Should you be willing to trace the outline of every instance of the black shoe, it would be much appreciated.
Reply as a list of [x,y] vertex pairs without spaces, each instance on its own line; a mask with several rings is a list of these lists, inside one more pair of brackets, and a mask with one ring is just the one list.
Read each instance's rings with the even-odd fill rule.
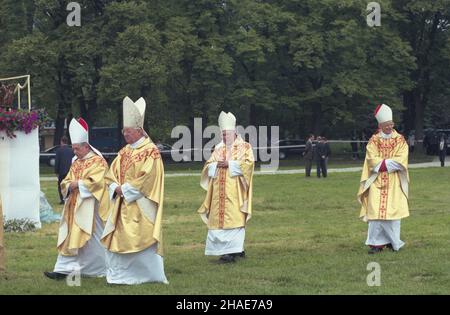
[[371,247],[368,252],[368,254],[373,254],[378,253],[383,251],[383,248],[375,247]]
[[386,245],[386,248],[392,250],[390,251],[395,251],[393,248],[392,243],[391,245],[390,243]]
[[231,254],[224,254],[226,255],[222,255],[219,259],[219,262],[224,263],[231,263],[235,262],[235,257]]
[[48,271],[44,272],[44,275],[49,278],[55,280],[61,280],[66,278],[67,276],[68,275],[56,272],[46,272]]
[[245,258],[245,251],[243,251],[239,253],[235,253],[231,254],[233,257],[238,258]]

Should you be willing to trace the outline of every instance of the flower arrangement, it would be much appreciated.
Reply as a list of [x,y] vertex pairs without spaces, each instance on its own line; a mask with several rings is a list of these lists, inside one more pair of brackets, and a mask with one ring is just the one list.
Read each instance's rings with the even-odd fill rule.
[[37,228],[37,223],[27,218],[19,219],[13,219],[7,220],[4,216],[3,220],[4,224],[3,223],[4,232],[24,232],[35,231]]
[[42,109],[31,110],[31,111],[19,109],[10,109],[10,110],[0,107],[0,131],[5,131],[9,138],[16,138],[15,131],[21,131],[27,134],[39,126],[44,125],[48,123],[50,119],[47,113]]

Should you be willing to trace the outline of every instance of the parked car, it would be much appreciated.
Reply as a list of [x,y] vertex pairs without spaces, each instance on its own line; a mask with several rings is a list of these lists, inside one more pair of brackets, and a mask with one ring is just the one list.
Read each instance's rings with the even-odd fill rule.
[[121,149],[121,145],[120,140],[122,136],[119,129],[115,127],[95,127],[90,130],[89,139],[89,143],[101,152],[104,153],[113,152],[111,153],[117,152]]
[[[173,150],[171,145],[164,143],[158,143],[156,144],[160,151],[164,161],[171,161],[175,162],[173,159],[172,154],[172,150]],[[187,162],[191,161],[191,152],[183,152],[182,159],[178,162],[184,163],[182,162]]]
[[[40,153],[40,162],[48,165],[49,166],[54,167],[55,163],[55,156],[57,148],[59,148],[59,145],[50,148]],[[172,150],[172,146],[168,144],[162,143],[157,144],[157,145],[161,152],[162,157],[165,162],[174,162],[172,156],[171,152]],[[99,149],[104,157],[108,163],[111,163],[117,155],[117,152],[110,152],[110,150],[106,151],[106,152]],[[181,163],[191,161],[191,152],[184,152],[182,156]],[[102,148],[105,150],[105,147]]]
[[[159,143],[157,144],[156,144],[159,149],[164,162],[182,162],[180,163],[192,161],[190,160],[191,152],[187,152],[183,153],[181,161],[174,161],[172,155],[172,150],[173,150],[171,145],[164,143]],[[117,152],[102,152],[103,155],[106,160],[110,163],[117,157]]]
[[[55,155],[56,155],[56,151],[60,146],[61,145],[57,145],[52,147],[51,147],[42,152],[40,152],[40,156],[39,160],[41,164],[42,163],[49,165],[48,166],[54,167],[56,158]],[[70,144],[69,147],[71,147]]]
[[272,144],[272,146],[280,147],[279,150],[279,159],[285,159],[290,156],[301,157],[302,157],[303,153],[305,150],[306,143],[305,140],[297,139],[282,139]]

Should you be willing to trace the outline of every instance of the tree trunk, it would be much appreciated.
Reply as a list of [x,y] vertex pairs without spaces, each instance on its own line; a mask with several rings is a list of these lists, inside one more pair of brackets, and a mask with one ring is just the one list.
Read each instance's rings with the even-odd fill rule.
[[321,118],[322,120],[322,106],[320,102],[316,102],[318,103],[314,103],[312,107],[312,129],[315,136],[320,135],[320,134],[322,131]]
[[35,1],[27,1],[25,2],[26,8],[26,21],[27,33],[30,34],[31,34],[33,30],[34,20],[35,10],[36,8]]
[[97,102],[96,98],[88,101],[87,102],[82,94],[78,99],[79,99],[79,105],[80,115],[87,123],[89,127],[90,128],[94,126],[97,109]]
[[[58,79],[56,83],[57,97],[58,97],[57,104],[58,104],[57,111],[57,115],[55,123],[54,145],[59,145],[61,137],[64,135],[64,124],[69,106],[68,98],[70,97],[70,81],[65,72],[66,66],[64,56],[60,56],[58,60]],[[70,121],[67,122],[70,123]]]
[[61,102],[58,105],[57,117],[55,121],[55,128],[54,141],[53,145],[59,145],[61,139],[64,134],[64,130],[65,114],[64,106]]
[[88,109],[86,105],[86,102],[82,93],[81,88],[80,89],[80,94],[78,98],[79,105],[80,115],[83,119],[85,119],[88,124],[88,126],[90,126],[90,122],[87,116],[88,116]]
[[[94,57],[94,63],[96,71],[95,70],[95,75],[93,79],[92,88],[91,86],[92,94],[91,99],[88,100],[87,118],[89,121],[90,125],[94,126],[97,119],[98,102],[97,101],[97,87],[100,80],[100,70],[102,66],[102,56],[98,55]],[[97,4],[100,5],[102,4]]]
[[413,97],[411,92],[408,91],[403,93],[403,104],[405,108],[403,115],[404,128],[405,136],[409,134],[409,132],[415,128],[415,105]]
[[414,99],[415,119],[414,123],[415,127],[415,136],[416,140],[423,140],[424,133],[423,128],[424,130],[424,110],[425,106],[424,102],[422,102],[420,95],[417,91],[414,95]]
[[257,113],[256,106],[255,104],[251,104],[249,110],[249,125],[253,126],[257,126],[258,125],[257,118]]

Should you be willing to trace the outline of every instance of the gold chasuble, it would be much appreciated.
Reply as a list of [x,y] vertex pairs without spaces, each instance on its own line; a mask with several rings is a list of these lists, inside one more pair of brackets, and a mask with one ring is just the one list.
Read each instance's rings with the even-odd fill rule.
[[[68,256],[76,256],[78,253],[78,249],[82,248],[90,239],[95,230],[95,208],[98,207],[99,215],[105,223],[109,207],[109,203],[107,187],[104,178],[108,168],[107,163],[104,158],[97,155],[91,151],[82,159],[78,159],[73,162],[67,176],[61,183],[61,190],[64,197],[69,193],[68,198],[65,203],[60,224],[57,247],[61,255]],[[86,198],[81,198],[79,189],[68,192],[71,182],[81,180],[83,184],[93,196]]]
[[115,253],[132,253],[144,250],[157,242],[157,253],[162,256],[163,252],[162,243],[162,227],[164,180],[164,169],[159,150],[148,137],[134,149],[129,145],[125,146],[118,154],[117,158],[113,162],[105,179],[108,185],[116,183],[120,186],[127,183],[144,195],[135,201],[128,203],[122,196],[116,196],[111,203],[111,212],[108,218],[101,241],[108,250]]
[[3,236],[3,219],[2,204],[1,195],[0,197],[0,271],[1,271],[5,270],[4,257],[4,253]]
[[[409,184],[408,163],[408,146],[403,136],[393,130],[391,138],[383,138],[380,132],[372,136],[367,145],[367,150],[360,183],[360,187],[357,195],[358,199],[362,206],[360,216],[364,221],[371,220],[398,220],[409,216],[408,201],[408,188]],[[386,171],[377,173],[372,170],[385,159],[394,161],[401,165],[402,170],[389,173]]]
[[[210,230],[223,229],[230,229],[244,227],[247,221],[251,218],[252,212],[252,180],[254,168],[254,158],[251,145],[238,136],[229,149],[222,141],[215,149],[210,158],[206,163],[202,171],[201,180],[200,184],[207,192],[206,197],[198,212]],[[229,164],[228,168],[217,168],[214,179],[208,176],[208,167],[213,163],[224,160],[231,161],[236,161],[239,165],[243,175],[230,177],[231,165]]]

